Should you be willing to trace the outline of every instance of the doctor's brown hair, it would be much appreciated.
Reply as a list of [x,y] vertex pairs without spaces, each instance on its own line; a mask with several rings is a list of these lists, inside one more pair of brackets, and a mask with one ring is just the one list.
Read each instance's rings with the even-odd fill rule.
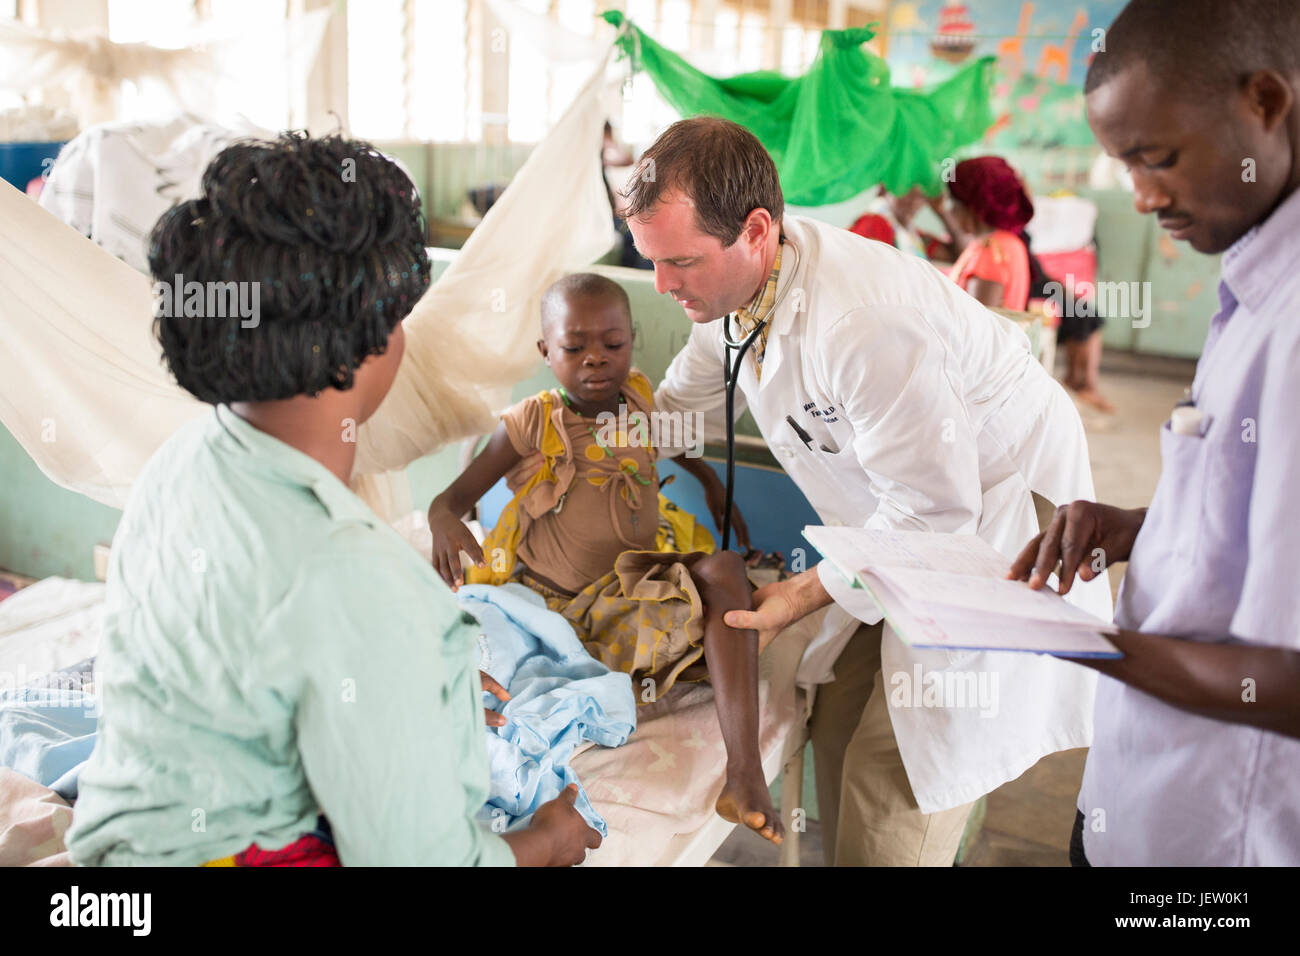
[[725,119],[705,116],[682,120],[671,125],[642,155],[622,196],[627,200],[626,219],[647,217],[668,191],[680,190],[693,201],[700,230],[719,239],[725,248],[736,242],[747,216],[756,208],[767,209],[774,222],[780,223],[785,206],[775,163],[757,138],[745,128]]

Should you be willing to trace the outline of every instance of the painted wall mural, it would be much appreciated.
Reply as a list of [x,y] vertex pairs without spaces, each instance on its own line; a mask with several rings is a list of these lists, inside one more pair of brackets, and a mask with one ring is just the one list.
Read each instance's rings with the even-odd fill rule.
[[1089,147],[1095,144],[1084,115],[1082,88],[1087,66],[1102,29],[1116,17],[1127,0],[1080,0],[1076,3],[1023,0],[977,0],[968,4],[955,0],[907,0],[894,4],[882,29],[887,37],[887,56],[896,85],[925,86],[944,79],[973,57],[992,54],[999,60],[995,93],[998,118],[985,140],[995,148]]

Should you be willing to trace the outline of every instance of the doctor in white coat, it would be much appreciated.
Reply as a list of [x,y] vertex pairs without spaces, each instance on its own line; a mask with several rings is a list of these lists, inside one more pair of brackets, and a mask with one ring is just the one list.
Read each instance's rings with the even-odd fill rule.
[[[627,190],[628,224],[640,253],[654,262],[658,292],[672,294],[694,324],[689,341],[671,364],[655,397],[661,410],[703,413],[712,433],[720,435],[725,407],[723,321],[733,321],[733,338],[767,320],[737,379],[736,414],[748,407],[772,452],[827,525],[977,534],[1010,559],[1039,528],[1031,491],[1054,505],[1094,496],[1085,438],[1077,412],[1060,387],[1033,358],[1026,336],[1011,322],[985,309],[927,262],[824,223],[785,215],[775,165],[753,134],[723,119],[697,118],[676,123],[644,154]],[[834,681],[819,689],[810,724],[826,858],[836,864],[951,865],[973,800],[1026,771],[1045,754],[1090,744],[1095,675],[1083,667],[1050,658],[1015,653],[914,651],[892,634],[874,604],[825,564],[758,591],[755,612],[732,612],[727,623],[770,633],[832,600],[859,620],[834,664]],[[943,679],[943,671],[973,672],[990,694],[963,707],[947,707],[912,684]],[[1109,621],[1112,606],[1104,574],[1069,596]]]

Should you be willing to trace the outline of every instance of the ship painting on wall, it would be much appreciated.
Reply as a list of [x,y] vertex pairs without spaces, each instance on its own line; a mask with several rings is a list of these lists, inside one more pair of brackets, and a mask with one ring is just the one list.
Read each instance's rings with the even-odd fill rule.
[[958,64],[968,59],[976,47],[975,27],[966,4],[955,2],[947,2],[939,12],[939,23],[937,31],[930,40],[930,50],[935,57],[950,63]]

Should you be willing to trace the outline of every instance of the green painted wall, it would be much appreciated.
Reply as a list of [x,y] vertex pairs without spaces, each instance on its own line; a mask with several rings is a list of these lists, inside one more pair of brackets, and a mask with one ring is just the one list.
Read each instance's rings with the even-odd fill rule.
[[470,188],[491,184],[506,185],[523,164],[534,147],[530,144],[434,143],[423,142],[381,141],[374,144],[383,152],[397,159],[407,168],[421,195],[426,215],[430,217],[455,217],[461,208]]
[[1102,336],[1107,347],[1147,354],[1195,359],[1199,358],[1211,319],[1218,309],[1217,289],[1221,257],[1200,254],[1185,243],[1172,241],[1153,216],[1140,216],[1133,207],[1133,195],[1122,191],[1078,190],[1098,204],[1098,281],[1145,282],[1150,309],[1147,328],[1137,327],[1133,320],[1109,317]]
[[120,512],[55,484],[45,476],[7,429],[0,427],[0,567],[32,577],[59,576],[93,580],[93,545],[110,542],[120,517]]

